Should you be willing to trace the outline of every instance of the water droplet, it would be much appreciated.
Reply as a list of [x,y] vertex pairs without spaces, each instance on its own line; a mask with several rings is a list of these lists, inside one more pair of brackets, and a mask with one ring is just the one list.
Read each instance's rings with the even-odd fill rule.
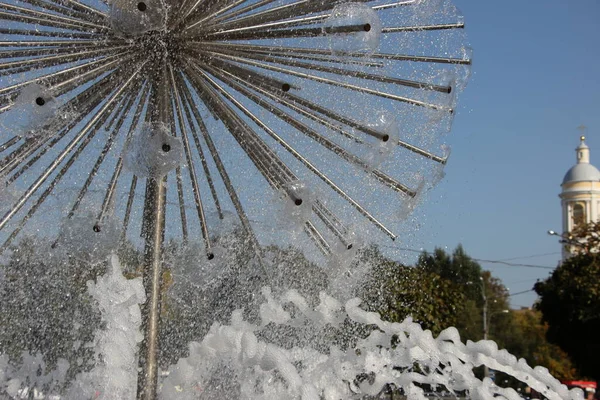
[[159,177],[164,175],[181,164],[183,157],[183,146],[180,139],[171,135],[169,129],[163,124],[145,124],[140,131],[135,134],[125,153],[124,162],[125,167],[137,176],[142,177]]

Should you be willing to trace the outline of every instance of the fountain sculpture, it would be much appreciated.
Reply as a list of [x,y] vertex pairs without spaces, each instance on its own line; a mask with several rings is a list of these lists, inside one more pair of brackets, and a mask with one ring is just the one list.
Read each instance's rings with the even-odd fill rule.
[[[66,350],[81,356],[48,362],[39,354],[22,353],[20,368],[9,354],[0,354],[0,394],[16,398],[36,395],[41,390],[47,398],[153,399],[158,398],[343,399],[377,395],[389,384],[402,389],[409,398],[423,398],[422,384],[436,385],[477,398],[518,398],[515,392],[475,378],[472,367],[483,364],[514,375],[552,399],[578,398],[540,368],[532,369],[488,342],[462,344],[455,329],[449,328],[435,339],[410,320],[394,325],[362,310],[352,291],[369,269],[352,262],[357,249],[369,241],[396,240],[400,225],[426,190],[439,180],[449,154],[440,139],[451,127],[457,96],[468,80],[471,62],[460,15],[449,0],[44,0],[7,0],[0,5],[0,75],[0,250],[3,262],[39,267],[31,278],[43,283],[44,265],[60,265],[64,277],[46,282],[85,281],[96,311],[82,321],[79,308],[62,326],[67,334],[86,331],[92,346],[75,339]],[[159,366],[168,309],[167,297],[200,316],[204,337],[191,337],[187,353],[162,378]],[[342,346],[329,339],[333,331],[344,332],[346,322],[372,330]],[[285,257],[302,252],[324,268],[304,271]],[[19,277],[2,272],[0,283],[15,282]],[[3,293],[19,301],[31,293]],[[284,256],[273,249],[294,245]],[[82,365],[84,352],[94,365]],[[186,329],[165,337],[186,336]]]

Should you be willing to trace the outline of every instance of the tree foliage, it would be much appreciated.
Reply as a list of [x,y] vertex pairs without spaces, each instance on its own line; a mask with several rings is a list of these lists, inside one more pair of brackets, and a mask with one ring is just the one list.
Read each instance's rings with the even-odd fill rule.
[[465,296],[459,285],[421,267],[410,267],[388,259],[382,256],[377,247],[371,247],[362,255],[372,260],[372,272],[360,295],[368,309],[380,313],[384,319],[394,322],[399,322],[410,316],[425,329],[429,329],[435,334],[448,327],[456,325],[459,317],[463,312],[465,301]]
[[573,251],[577,254],[596,254],[600,253],[600,221],[591,221],[593,222],[577,225],[570,233],[565,241]]
[[600,357],[600,342],[597,337],[600,330],[600,256],[596,253],[582,253],[566,260],[557,268],[549,278],[535,285],[535,290],[540,297],[537,307],[543,314],[543,319],[550,325],[547,334],[550,341],[557,344],[571,356],[576,366],[584,376],[600,380],[600,366],[597,361]]
[[483,316],[484,298],[487,299],[487,311],[489,328],[498,327],[494,329],[489,329],[489,337],[499,341],[500,346],[504,344],[504,338],[510,317],[500,312],[509,308],[508,299],[508,291],[499,279],[493,277],[489,271],[483,271],[479,263],[471,258],[460,244],[451,254],[440,248],[436,248],[432,254],[425,252],[420,255],[417,266],[430,273],[435,274],[459,287],[464,296],[464,303],[461,311],[457,316],[456,326],[464,340],[483,340]]
[[508,338],[507,347],[510,352],[524,359],[532,366],[539,365],[545,366],[556,379],[563,380],[572,380],[577,377],[577,373],[573,364],[567,353],[566,353],[558,346],[547,341],[546,335],[549,328],[548,323],[542,321],[542,313],[536,310],[525,309],[513,312],[514,333]]
[[[459,285],[470,285],[479,282],[482,272],[481,266],[466,253],[462,245],[458,245],[451,255],[447,253],[442,248],[435,248],[432,254],[424,252],[420,255],[417,265],[426,271],[437,274],[441,277]],[[476,286],[470,286],[467,291],[470,298],[477,298],[481,295]]]

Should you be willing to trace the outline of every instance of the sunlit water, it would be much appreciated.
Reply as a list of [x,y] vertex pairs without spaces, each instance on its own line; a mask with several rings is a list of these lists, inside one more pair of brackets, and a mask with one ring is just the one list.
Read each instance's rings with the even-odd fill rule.
[[[288,290],[276,296],[269,287],[262,287],[262,299],[255,322],[248,322],[242,309],[232,312],[229,324],[214,323],[202,340],[189,343],[189,356],[172,365],[161,383],[160,395],[161,399],[234,399],[271,400],[288,399],[319,400],[358,399],[379,394],[390,384],[399,389],[410,399],[425,399],[425,394],[420,385],[426,384],[475,399],[521,399],[516,390],[497,387],[488,377],[482,381],[474,375],[473,368],[483,365],[514,376],[549,399],[583,399],[583,393],[578,389],[569,390],[542,367],[533,368],[504,350],[499,350],[493,341],[486,341],[462,343],[457,330],[451,326],[436,337],[409,318],[401,323],[384,322],[377,313],[363,311],[358,297],[341,302],[324,292],[320,293],[318,303],[313,304],[296,290]],[[137,379],[137,347],[142,338],[140,330],[141,318],[139,306],[145,299],[141,278],[129,280],[123,277],[118,259],[113,254],[108,272],[95,283],[88,282],[88,292],[98,302],[105,325],[96,331],[93,345],[95,349],[95,366],[91,371],[79,374],[60,399],[134,399]],[[64,380],[69,363],[61,359],[56,369],[48,372],[42,357],[24,354],[23,366],[16,369],[10,366],[6,357],[0,357],[0,388],[14,398],[27,398],[25,387],[45,388],[49,394]],[[363,335],[345,342],[334,334],[349,323]]]

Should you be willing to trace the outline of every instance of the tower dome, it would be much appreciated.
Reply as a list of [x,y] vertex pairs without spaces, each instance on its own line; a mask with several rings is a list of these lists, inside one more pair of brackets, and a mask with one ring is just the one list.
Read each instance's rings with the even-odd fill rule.
[[596,181],[600,181],[600,171],[590,163],[590,149],[585,143],[585,137],[581,135],[581,144],[576,148],[577,162],[565,175],[562,184],[563,185],[574,182]]

